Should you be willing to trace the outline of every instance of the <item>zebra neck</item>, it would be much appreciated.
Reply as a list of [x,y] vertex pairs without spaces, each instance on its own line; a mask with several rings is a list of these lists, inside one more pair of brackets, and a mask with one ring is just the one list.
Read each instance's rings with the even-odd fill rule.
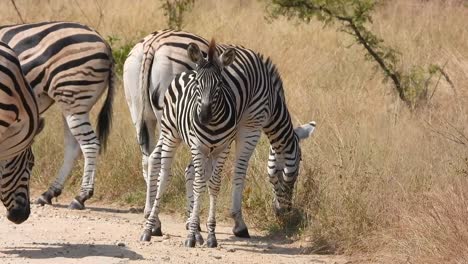
[[277,154],[288,155],[292,154],[294,155],[298,146],[298,139],[294,132],[293,128],[292,130],[287,132],[283,135],[279,134],[277,138],[273,139],[270,138],[271,149]]

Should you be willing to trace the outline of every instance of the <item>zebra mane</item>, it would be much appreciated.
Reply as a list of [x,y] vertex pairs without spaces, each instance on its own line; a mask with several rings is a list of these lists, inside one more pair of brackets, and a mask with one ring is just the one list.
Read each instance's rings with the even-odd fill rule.
[[211,62],[213,61],[214,56],[216,49],[216,43],[214,38],[212,38],[209,44],[208,51],[208,61]]
[[284,94],[282,77],[281,76],[276,66],[272,61],[270,57],[266,57],[266,60],[262,54],[257,53],[262,60],[265,64],[269,70],[270,74],[275,82],[277,83],[280,88],[281,86],[281,93]]

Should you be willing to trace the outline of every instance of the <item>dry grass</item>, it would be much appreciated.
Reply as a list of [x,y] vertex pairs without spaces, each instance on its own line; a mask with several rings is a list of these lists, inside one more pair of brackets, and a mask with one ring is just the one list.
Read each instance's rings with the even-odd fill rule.
[[468,246],[468,199],[467,195],[468,187],[466,179],[458,181],[458,185],[451,185],[442,189],[436,189],[425,193],[404,207],[399,209],[400,218],[397,225],[390,229],[383,230],[375,236],[378,247],[372,247],[378,254],[374,255],[373,260],[382,263],[424,263],[428,264],[445,263],[468,263],[468,253],[466,249]]
[[[442,81],[429,104],[415,112],[410,112],[396,100],[390,84],[382,83],[382,75],[374,69],[374,64],[364,60],[362,49],[353,44],[353,40],[332,26],[324,28],[322,24],[299,25],[281,19],[267,24],[262,4],[256,1],[198,1],[192,13],[187,16],[186,29],[208,38],[215,36],[218,41],[241,44],[271,56],[282,74],[290,109],[296,124],[316,119],[318,128],[312,139],[303,143],[303,168],[298,182],[295,200],[300,206],[294,228],[287,224],[286,229],[275,219],[271,206],[271,191],[266,175],[267,143],[263,140],[252,158],[244,199],[245,214],[250,225],[272,231],[285,231],[311,238],[310,252],[366,252],[374,256],[370,259],[377,262],[444,263],[466,263],[467,229],[467,145],[454,143],[439,134],[449,137],[458,130],[468,136],[468,90],[468,30],[466,23],[468,12],[465,1],[445,1],[401,0],[389,1],[376,11],[373,28],[390,45],[401,51],[401,67],[408,68],[414,64],[426,65],[433,63],[445,64],[457,90],[453,90]],[[156,0],[127,1],[121,0],[99,1],[103,13],[101,21],[95,1],[24,0],[17,3],[27,21],[54,20],[75,20],[94,26],[105,36],[119,37],[122,45],[138,41],[140,37],[163,27],[165,22]],[[108,151],[102,156],[97,177],[96,198],[142,205],[145,190],[140,167],[140,156],[120,82],[114,115],[115,121]],[[62,145],[57,142],[61,135],[60,114],[55,108],[47,112],[48,126],[34,145],[38,160],[33,179],[33,187],[43,189],[50,183],[61,162]],[[184,212],[182,172],[188,158],[186,152],[180,150],[166,204],[166,211]],[[226,174],[219,216],[228,217],[230,198],[230,173]],[[2,24],[18,22],[13,9],[5,2],[0,12]],[[81,176],[81,163],[75,169],[66,191],[70,193],[77,192]],[[230,162],[225,171],[230,172],[232,167]],[[78,2],[86,17],[77,6]]]

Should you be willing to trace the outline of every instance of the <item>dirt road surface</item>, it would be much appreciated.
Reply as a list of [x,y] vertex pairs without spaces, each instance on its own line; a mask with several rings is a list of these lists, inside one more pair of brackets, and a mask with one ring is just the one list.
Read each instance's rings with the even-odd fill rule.
[[[4,209],[0,209],[0,264],[48,264],[53,263],[66,264],[75,263],[86,264],[103,263],[107,264],[146,263],[276,263],[340,264],[346,263],[345,258],[338,256],[310,255],[300,254],[304,251],[300,242],[291,243],[284,240],[267,238],[259,232],[251,230],[252,239],[238,239],[231,235],[231,223],[219,223],[217,228],[218,248],[212,249],[203,247],[193,248],[185,248],[183,244],[186,234],[184,219],[163,214],[162,219],[164,237],[153,237],[152,242],[139,242],[139,236],[142,232],[142,213],[133,213],[133,210],[91,204],[84,211],[74,211],[67,209],[65,204],[44,207],[33,205],[31,217],[24,223],[17,226],[6,219]],[[206,232],[201,233],[206,240]]]

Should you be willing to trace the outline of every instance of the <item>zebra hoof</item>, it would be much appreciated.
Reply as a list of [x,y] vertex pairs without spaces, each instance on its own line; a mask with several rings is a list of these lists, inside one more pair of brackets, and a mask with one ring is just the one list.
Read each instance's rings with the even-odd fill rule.
[[[186,226],[186,230],[189,230],[189,222],[187,222],[185,228]],[[199,224],[198,225],[197,229],[200,233],[201,232],[201,228]]]
[[43,193],[34,203],[39,205],[44,206],[45,204],[50,205],[52,204],[52,197],[46,197]]
[[152,233],[150,230],[144,230],[143,234],[140,237],[140,241],[144,241],[148,242],[151,241],[151,237]]
[[185,242],[185,246],[187,247],[194,248],[196,244],[195,235],[191,234],[189,234]]
[[61,190],[55,189],[51,190],[51,188],[48,189],[48,190],[41,194],[39,198],[34,202],[37,204],[41,204],[39,205],[43,206],[46,204],[51,205],[52,203],[52,199],[53,197],[57,197],[61,194]]
[[250,236],[247,228],[241,230],[237,230],[233,229],[233,233],[236,237],[243,238],[250,238]]
[[151,231],[151,236],[161,236],[163,235],[161,229],[161,227],[154,227],[156,228],[152,228]]
[[195,239],[196,241],[200,246],[204,244],[204,240],[201,234],[200,233],[196,233],[195,235]]
[[76,199],[74,199],[70,204],[68,208],[74,210],[81,210],[85,209],[85,208],[84,204],[83,204]]
[[216,248],[218,245],[217,240],[214,234],[209,234],[207,240],[207,247],[212,248]]

